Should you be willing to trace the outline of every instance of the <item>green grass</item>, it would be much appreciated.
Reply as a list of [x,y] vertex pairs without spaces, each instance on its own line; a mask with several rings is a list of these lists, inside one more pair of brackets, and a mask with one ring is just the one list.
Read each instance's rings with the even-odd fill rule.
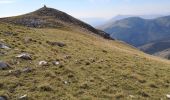
[[[30,100],[90,100],[112,100],[116,99],[129,100],[155,100],[166,99],[166,94],[170,94],[170,61],[162,59],[145,54],[139,51],[138,50],[118,41],[106,40],[98,36],[74,30],[56,29],[36,29],[17,26],[10,25],[2,23],[4,24],[0,24],[0,39],[2,40],[12,48],[11,50],[4,50],[0,49],[0,51],[4,51],[8,53],[4,56],[0,56],[0,60],[6,61],[12,66],[12,70],[21,70],[26,67],[30,67],[34,70],[30,73],[22,73],[17,76],[9,74],[9,70],[0,70],[0,94],[7,96],[10,99],[14,100],[18,98],[23,95],[27,94],[29,99]],[[23,52],[26,52],[32,55],[33,60],[29,61],[25,61],[20,59],[16,59],[15,56]],[[58,42],[62,42],[67,45],[64,47],[51,46],[45,42],[47,41]],[[38,62],[43,60],[48,61],[50,66],[39,66]],[[60,65],[55,66],[49,63],[56,60],[60,60]],[[25,43],[24,39],[28,37],[32,39],[29,43]],[[15,33],[12,35],[5,35],[4,32],[9,31]],[[70,56],[69,58],[65,58],[65,56]],[[134,97],[129,96],[133,95]]]

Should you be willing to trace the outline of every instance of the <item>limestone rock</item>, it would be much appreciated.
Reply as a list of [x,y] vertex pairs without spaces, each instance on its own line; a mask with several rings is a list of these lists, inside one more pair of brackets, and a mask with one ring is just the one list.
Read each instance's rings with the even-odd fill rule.
[[31,54],[23,53],[15,57],[20,58],[26,60],[32,60],[31,56],[29,55]]

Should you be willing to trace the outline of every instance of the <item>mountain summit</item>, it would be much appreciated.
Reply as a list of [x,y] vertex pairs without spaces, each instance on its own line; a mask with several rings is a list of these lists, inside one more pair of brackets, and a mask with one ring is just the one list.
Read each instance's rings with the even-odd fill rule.
[[5,18],[1,18],[0,21],[5,22],[12,24],[20,25],[29,27],[38,28],[67,28],[76,29],[82,31],[86,31],[92,33],[97,34],[105,38],[110,39],[111,39],[109,35],[109,34],[106,33],[101,31],[97,30],[91,26],[73,17],[68,14],[58,10],[51,8],[49,8],[44,5],[45,6],[35,11],[24,15],[13,17]]

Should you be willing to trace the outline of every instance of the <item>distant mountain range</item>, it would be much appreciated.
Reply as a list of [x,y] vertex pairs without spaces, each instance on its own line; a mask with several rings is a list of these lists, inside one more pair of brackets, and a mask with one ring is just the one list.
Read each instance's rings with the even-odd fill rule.
[[[111,37],[115,38],[119,40],[125,41],[127,43],[132,45],[136,47],[140,47],[144,45],[150,44],[150,43],[154,44],[154,47],[158,42],[159,44],[159,46],[157,47],[161,48],[164,42],[159,42],[159,40],[161,41],[170,37],[170,16],[163,16],[165,17],[161,17],[153,19],[145,19],[138,17],[131,17],[123,19],[110,23],[108,25],[97,27],[100,29],[110,34],[111,36]],[[149,49],[145,50],[143,51],[145,51],[152,54],[152,52],[147,50],[151,50]],[[149,46],[150,48],[154,49],[156,49],[151,46]],[[170,48],[170,47],[168,44],[166,48]],[[156,43],[153,43],[153,41],[156,41]],[[163,47],[161,50],[163,49],[164,51]],[[148,49],[148,46],[147,47]]]
[[152,15],[118,15],[112,18],[108,21],[106,21],[97,26],[96,27],[100,29],[101,27],[103,29],[108,27],[112,25],[112,23],[117,22],[115,21],[121,20],[126,18],[135,17],[139,17],[145,19],[151,19],[158,18],[163,16],[165,15],[158,14],[154,14]]

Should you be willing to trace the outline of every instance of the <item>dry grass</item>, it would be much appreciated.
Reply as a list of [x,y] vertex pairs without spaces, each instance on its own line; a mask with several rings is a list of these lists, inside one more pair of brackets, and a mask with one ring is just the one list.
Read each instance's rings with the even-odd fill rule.
[[[0,70],[0,94],[7,96],[10,99],[16,99],[25,94],[27,94],[29,99],[38,100],[80,100],[109,100],[118,99],[127,100],[125,99],[133,100],[147,100],[145,99],[153,100],[166,99],[166,94],[170,94],[170,65],[169,61],[165,60],[145,54],[123,43],[116,41],[106,40],[98,36],[93,35],[82,32],[78,32],[73,30],[67,31],[60,29],[34,29],[4,24],[0,24],[0,37],[3,42],[9,45],[12,49],[10,50],[0,50],[6,52],[6,55],[0,56],[0,60],[6,61],[11,64],[12,68],[11,70],[21,70],[26,67],[30,67],[35,70],[29,73],[22,73],[19,75],[13,75],[9,74],[9,70]],[[33,60],[29,61],[20,60],[15,58],[15,56],[23,52],[26,52],[32,55]],[[62,42],[66,44],[66,47],[51,46],[46,43],[46,41]],[[39,66],[38,62],[43,60],[48,61],[50,65],[46,66]],[[54,66],[51,62],[56,60],[60,62],[60,65]],[[9,31],[16,34],[10,35],[5,35],[4,32]],[[29,42],[25,44],[25,38],[29,38],[33,39]]]

